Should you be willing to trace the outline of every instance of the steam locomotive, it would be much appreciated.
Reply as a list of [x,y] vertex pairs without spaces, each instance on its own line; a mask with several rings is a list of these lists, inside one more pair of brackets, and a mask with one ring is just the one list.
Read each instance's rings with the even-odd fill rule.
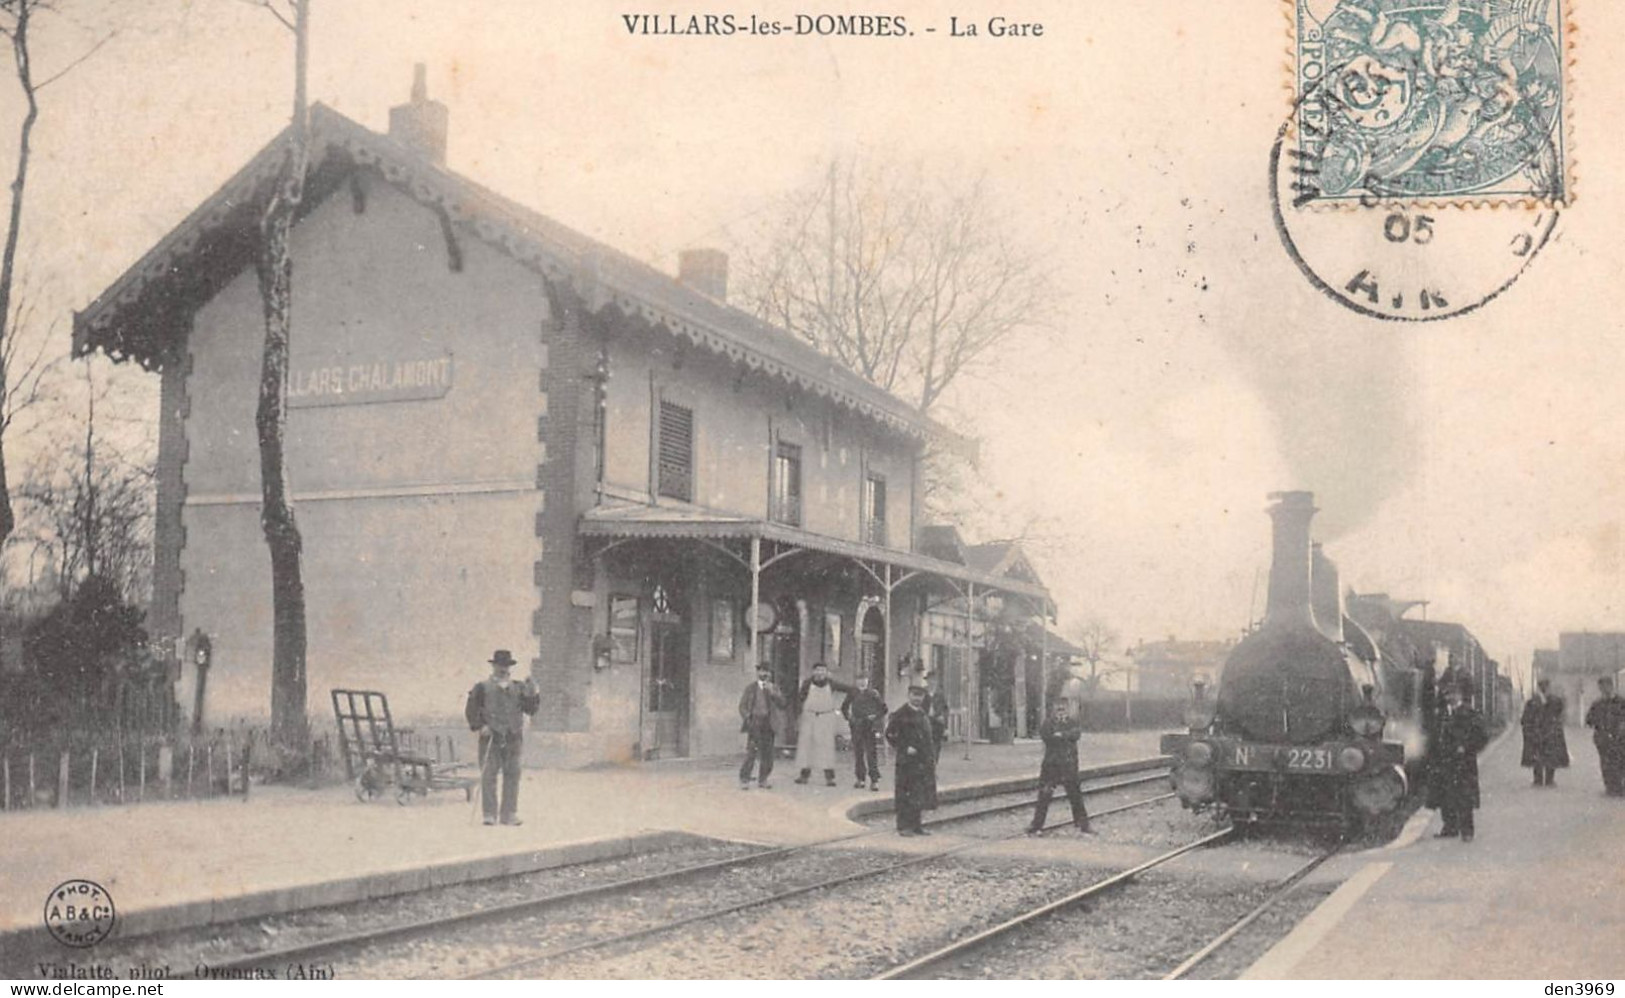
[[1406,612],[1422,603],[1391,600],[1384,594],[1341,596],[1336,565],[1311,541],[1310,523],[1316,509],[1310,492],[1272,492],[1273,548],[1266,617],[1228,656],[1212,699],[1198,686],[1186,717],[1190,733],[1164,735],[1161,750],[1174,759],[1170,780],[1185,808],[1214,811],[1238,823],[1359,825],[1396,812],[1413,782],[1423,778],[1437,692],[1444,683],[1459,684],[1486,714],[1500,708],[1498,668],[1461,624],[1405,618]]

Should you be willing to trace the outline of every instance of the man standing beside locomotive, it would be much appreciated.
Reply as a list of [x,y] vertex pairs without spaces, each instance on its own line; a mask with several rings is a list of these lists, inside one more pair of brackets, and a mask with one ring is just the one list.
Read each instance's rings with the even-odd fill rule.
[[1598,753],[1606,795],[1617,797],[1625,796],[1625,698],[1616,694],[1614,681],[1610,676],[1598,679],[1599,697],[1588,709],[1584,723],[1593,729],[1594,744]]
[[868,675],[860,675],[857,679],[857,688],[848,694],[841,707],[841,713],[849,723],[855,770],[855,789],[863,789],[866,780],[871,791],[878,791],[879,776],[876,746],[878,728],[888,711],[885,701],[878,691],[871,689]]
[[1524,707],[1520,721],[1523,739],[1521,765],[1533,769],[1534,786],[1554,786],[1555,768],[1567,768],[1570,762],[1564,731],[1565,704],[1562,698],[1550,694],[1550,680],[1543,678],[1537,681],[1537,690]]
[[908,690],[908,702],[892,713],[884,734],[895,753],[895,811],[898,834],[904,836],[928,835],[921,823],[921,811],[937,808],[936,765],[936,747],[929,716],[924,709],[927,690],[922,682],[915,682]]
[[465,706],[465,718],[471,729],[479,733],[478,750],[481,767],[481,797],[485,825],[494,825],[499,819],[497,776],[501,774],[500,820],[503,825],[522,825],[516,814],[520,780],[524,715],[534,715],[540,707],[539,693],[531,679],[518,684],[511,679],[511,668],[516,663],[509,649],[497,649],[489,661],[493,674],[470,689]]
[[1439,809],[1444,825],[1436,837],[1460,837],[1463,842],[1472,842],[1475,832],[1473,811],[1480,806],[1477,755],[1487,742],[1487,732],[1480,714],[1466,703],[1465,693],[1460,684],[1450,683],[1444,687],[1445,704],[1437,723],[1437,737],[1430,753],[1432,757],[1428,791],[1428,806]]
[[1039,734],[1044,746],[1035,811],[1027,834],[1038,834],[1043,830],[1056,785],[1062,786],[1068,798],[1074,823],[1080,833],[1093,834],[1081,791],[1077,745],[1082,727],[1071,716],[1069,700],[1058,698],[1053,702],[1051,715],[1040,725]]

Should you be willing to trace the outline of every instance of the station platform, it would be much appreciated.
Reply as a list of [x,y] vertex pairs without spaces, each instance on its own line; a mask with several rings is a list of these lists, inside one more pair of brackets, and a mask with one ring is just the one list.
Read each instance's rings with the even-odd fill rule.
[[[834,837],[855,829],[844,815],[853,804],[891,796],[889,767],[879,794],[853,789],[849,757],[843,755],[836,788],[826,788],[817,772],[810,785],[796,785],[793,760],[779,759],[768,790],[739,791],[737,777],[740,756],[578,770],[525,770],[520,801],[521,826],[485,826],[461,792],[436,793],[399,807],[391,796],[361,804],[347,785],[323,788],[255,787],[250,797],[0,814],[0,977],[8,976],[7,940],[15,951],[41,933],[43,905],[52,888],[70,879],[93,880],[112,893],[122,935],[189,927],[660,848],[675,833],[783,845]],[[995,746],[946,744],[939,768],[939,785],[945,788],[1037,774],[1043,747],[1035,740]],[[1158,732],[1086,733],[1079,747],[1085,767],[1157,756]]]
[[1625,978],[1625,868],[1621,867],[1620,846],[1625,840],[1625,799],[1604,796],[1596,753],[1587,730],[1572,728],[1566,732],[1572,766],[1557,773],[1555,788],[1533,788],[1530,771],[1520,767],[1521,734],[1515,728],[1485,751],[1480,760],[1481,803],[1473,843],[1433,837],[1442,827],[1435,811],[1419,811],[1401,838],[1388,847],[1360,855],[1343,885],[1245,973],[1244,979],[1505,979],[1567,981]]

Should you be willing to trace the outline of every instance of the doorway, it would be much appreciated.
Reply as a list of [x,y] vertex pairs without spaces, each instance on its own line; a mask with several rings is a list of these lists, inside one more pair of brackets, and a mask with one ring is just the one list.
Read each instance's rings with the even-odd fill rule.
[[654,590],[647,622],[649,631],[649,653],[643,680],[644,733],[644,759],[683,757],[688,754],[689,705],[690,701],[690,617],[674,604],[664,587],[657,585]]

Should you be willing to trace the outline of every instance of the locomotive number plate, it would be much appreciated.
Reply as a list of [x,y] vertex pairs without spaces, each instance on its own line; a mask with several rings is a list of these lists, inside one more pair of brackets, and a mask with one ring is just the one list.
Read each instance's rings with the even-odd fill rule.
[[1300,748],[1295,747],[1286,749],[1281,753],[1284,757],[1284,768],[1290,771],[1305,771],[1316,772],[1329,771],[1334,768],[1334,758],[1330,749],[1322,747],[1308,747]]
[[1228,768],[1267,772],[1272,771],[1328,773],[1337,771],[1336,746],[1315,746],[1301,747],[1240,743],[1227,746],[1221,758]]

